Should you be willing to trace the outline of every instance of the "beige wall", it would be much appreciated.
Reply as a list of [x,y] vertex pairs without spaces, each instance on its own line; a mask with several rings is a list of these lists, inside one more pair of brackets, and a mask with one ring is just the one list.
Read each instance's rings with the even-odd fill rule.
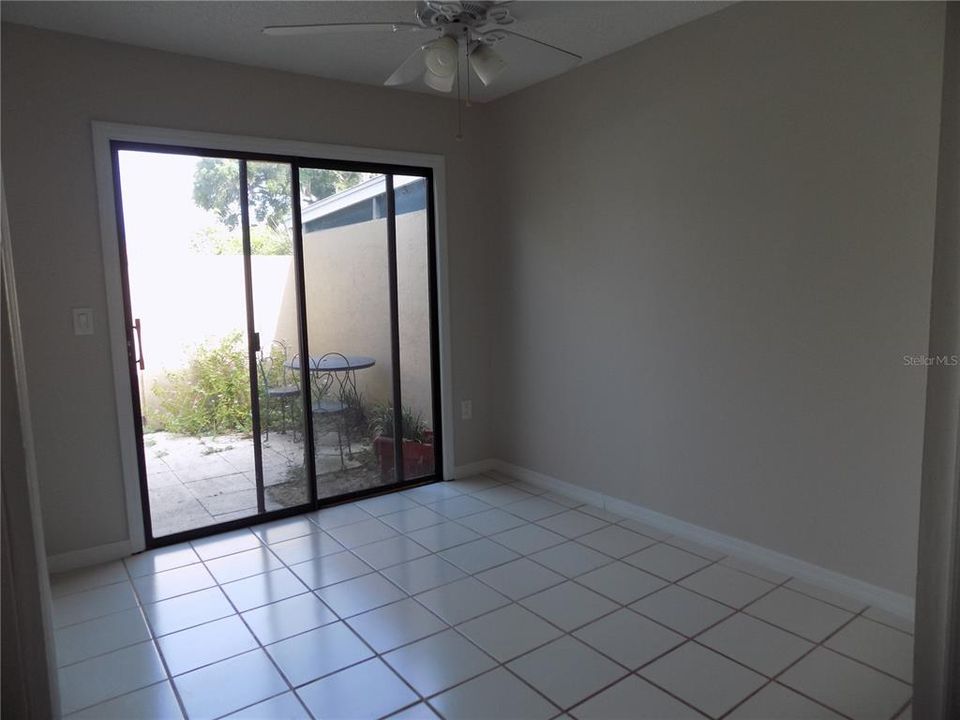
[[[487,253],[478,240],[470,179],[476,151],[474,121],[479,110],[465,117],[467,141],[455,142],[456,106],[445,99],[239,66],[4,24],[2,40],[2,154],[15,256],[19,272],[25,348],[32,399],[47,548],[52,555],[127,539],[112,372],[106,327],[106,303],[91,137],[92,120],[442,154],[447,162],[448,240],[454,398],[473,397],[478,416],[470,423],[457,423],[449,434],[459,463],[476,461],[489,454],[486,427],[487,312],[485,302]],[[74,337],[71,327],[71,307],[92,306],[97,332],[93,337]]]
[[[913,704],[914,717],[941,720],[960,717],[960,367],[939,364],[928,370],[920,542],[920,564],[917,587],[917,622],[914,661],[915,694]],[[948,5],[945,39],[937,214],[931,304],[929,356],[960,357],[960,4]]]
[[902,357],[927,348],[944,8],[940,3],[747,3],[734,6],[493,104],[486,133],[496,145],[488,180],[497,190],[489,235],[496,240],[498,309],[493,367],[497,392],[495,452],[500,458],[912,596],[915,572],[924,397],[924,370],[904,367]]

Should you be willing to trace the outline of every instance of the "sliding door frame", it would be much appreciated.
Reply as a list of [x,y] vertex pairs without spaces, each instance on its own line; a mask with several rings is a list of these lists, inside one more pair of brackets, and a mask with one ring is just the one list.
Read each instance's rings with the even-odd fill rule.
[[[253,440],[255,486],[258,517],[266,513],[263,465],[259,380],[256,353],[260,351],[259,334],[256,327],[253,285],[252,254],[249,213],[248,160],[239,160],[239,192],[241,216],[241,223],[247,345],[247,354],[250,394],[251,428]],[[121,179],[118,174],[114,182],[119,184]],[[157,539],[150,536],[155,543]],[[298,297],[298,309],[300,304]]]
[[[96,165],[111,351],[113,365],[123,481],[130,537],[126,548],[117,548],[119,555],[276,519],[365,496],[452,478],[454,463],[449,444],[443,442],[444,429],[451,427],[453,404],[450,381],[450,331],[446,266],[444,164],[442,156],[244,137],[104,123],[93,123],[95,161]],[[299,169],[313,167],[341,170],[357,170],[387,175],[414,175],[427,179],[428,269],[430,304],[430,332],[435,444],[435,476],[387,485],[325,499],[317,498],[316,479],[311,475],[309,503],[150,540],[150,520],[146,500],[147,489],[138,398],[133,397],[128,345],[129,299],[127,295],[119,176],[114,168],[116,153],[120,149],[227,158],[241,162],[256,161],[283,163],[291,165],[294,223],[295,264],[298,268],[298,317],[302,346],[307,342],[302,260],[302,229],[299,225]],[[311,469],[314,463],[311,452],[305,460]],[[395,335],[396,317],[391,320]]]

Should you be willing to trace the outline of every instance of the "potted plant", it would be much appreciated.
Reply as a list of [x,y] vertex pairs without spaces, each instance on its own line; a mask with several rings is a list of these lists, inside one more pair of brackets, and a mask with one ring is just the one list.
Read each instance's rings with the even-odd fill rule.
[[[433,433],[427,427],[421,415],[408,408],[402,408],[402,446],[404,478],[422,477],[434,473],[434,456]],[[394,468],[394,445],[395,435],[394,411],[391,404],[377,404],[370,413],[370,430],[374,437],[373,444],[380,463],[381,473],[384,478],[392,477]]]

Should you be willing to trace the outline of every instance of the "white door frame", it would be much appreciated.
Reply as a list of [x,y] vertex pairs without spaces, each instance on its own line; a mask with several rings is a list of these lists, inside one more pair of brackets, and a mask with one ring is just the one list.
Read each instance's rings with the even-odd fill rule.
[[92,122],[92,128],[109,330],[122,469],[131,553],[145,548],[137,447],[128,361],[123,293],[112,162],[111,141],[123,141],[334,160],[427,167],[433,170],[436,223],[435,242],[440,353],[440,377],[443,468],[444,478],[452,478],[455,465],[453,447],[453,407],[446,216],[445,159],[440,155],[371,148],[366,148],[101,122]]
[[[32,419],[20,316],[19,301],[4,180],[0,170],[0,265],[3,278],[5,311],[8,317],[12,362],[15,379],[25,471],[22,491],[7,492],[16,480],[4,477],[3,510],[17,515],[17,523],[11,523],[5,515],[1,522],[6,522],[4,540],[9,540],[9,533],[21,533],[10,549],[14,562],[12,569],[14,605],[26,603],[25,613],[37,613],[43,633],[43,638],[24,636],[20,639],[30,644],[29,651],[17,653],[29,681],[25,689],[28,705],[40,715],[50,712],[54,717],[60,717],[59,685],[52,615],[53,611],[48,565],[42,521],[42,512]],[[21,623],[28,630],[35,624]]]

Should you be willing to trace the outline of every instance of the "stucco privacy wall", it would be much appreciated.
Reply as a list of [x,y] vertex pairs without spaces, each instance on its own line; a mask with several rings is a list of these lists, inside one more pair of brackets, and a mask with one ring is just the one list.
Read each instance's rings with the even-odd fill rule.
[[[392,402],[392,378],[386,219],[380,219],[306,234],[303,239],[307,306],[307,330],[311,357],[330,352],[373,357],[377,364],[354,375],[365,406]],[[142,400],[147,419],[160,408],[160,399],[154,391],[155,383],[167,383],[169,374],[183,368],[196,347],[246,329],[242,255],[195,255],[180,263],[175,287],[148,259],[137,258],[134,243],[127,242],[132,314],[141,320],[143,354],[148,363],[140,375],[144,390]],[[403,403],[433,428],[429,324],[427,230],[425,210],[397,216],[398,313],[401,357],[401,387]],[[286,345],[290,358],[299,353],[294,265],[291,255],[252,255],[255,328],[268,355],[275,339]]]
[[498,241],[496,352],[495,454],[502,459],[912,596],[915,573],[925,370],[903,364],[903,355],[926,352],[934,221],[944,5],[925,3],[743,3],[492,104],[487,132],[498,144],[490,175],[499,179],[489,235]]
[[[451,429],[458,463],[468,463],[488,456],[485,416],[487,351],[485,253],[478,240],[469,180],[475,144],[469,140],[479,108],[466,117],[467,142],[454,141],[456,106],[447,100],[199,59],[4,24],[2,39],[2,155],[18,279],[48,553],[59,554],[127,539],[111,362],[106,331],[105,295],[91,137],[91,121],[98,120],[213,132],[434,153],[446,156],[449,267],[454,396],[474,399],[476,418]],[[90,337],[73,337],[70,307],[92,306],[97,333]]]

